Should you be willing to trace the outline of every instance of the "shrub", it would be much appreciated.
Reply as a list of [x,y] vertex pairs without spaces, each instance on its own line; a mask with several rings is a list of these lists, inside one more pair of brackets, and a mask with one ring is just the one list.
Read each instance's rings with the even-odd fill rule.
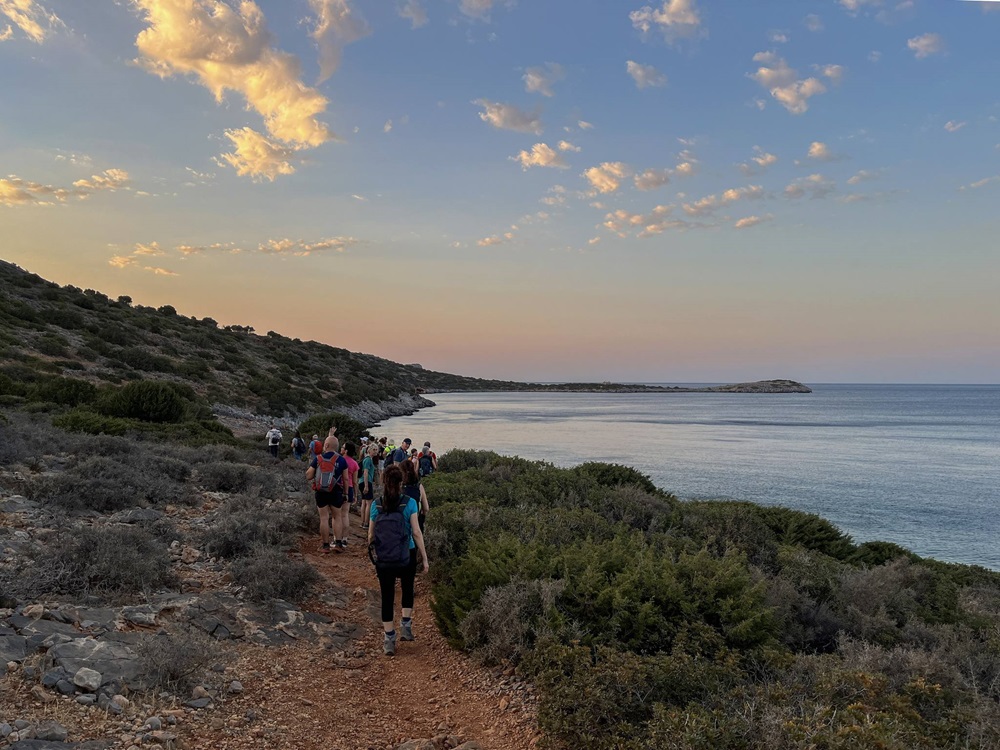
[[217,512],[211,524],[201,533],[202,546],[210,555],[230,559],[250,554],[253,549],[265,546],[272,546],[284,549],[294,544],[294,533],[297,529],[298,518],[285,507],[261,506],[258,498],[237,497],[230,500]]
[[100,410],[109,416],[128,418],[157,423],[175,423],[181,421],[185,412],[185,402],[175,387],[170,384],[158,381],[135,381],[119,389],[108,393],[100,405]]
[[83,459],[64,472],[37,482],[31,489],[32,496],[63,507],[108,512],[149,505],[162,505],[173,502],[187,502],[189,495],[187,488],[176,477],[180,471],[174,462],[161,462],[155,454],[144,452],[140,454],[115,458],[96,456]]
[[99,599],[123,600],[141,593],[146,594],[173,582],[167,546],[147,531],[133,527],[103,526],[93,527],[77,526],[60,534],[45,549],[35,553],[19,571],[13,581],[3,582],[22,599],[37,600],[53,595],[70,597],[81,601],[91,597]]
[[658,489],[649,477],[630,467],[614,464],[591,462],[576,466],[576,471],[582,474],[590,480],[601,486],[612,488],[622,485],[634,485],[651,494],[657,493]]
[[139,657],[142,677],[146,686],[150,689],[185,692],[193,686],[204,682],[210,668],[221,666],[232,660],[231,652],[210,636],[192,627],[188,627],[174,632],[163,631],[145,636],[138,644],[136,650]]
[[243,463],[227,462],[220,462],[204,463],[198,467],[197,478],[198,483],[209,491],[232,493],[244,493],[255,487],[264,492],[273,492],[275,488],[275,482],[273,472]]
[[306,595],[318,578],[316,571],[306,562],[290,559],[284,551],[275,547],[258,546],[249,555],[235,559],[231,567],[235,582],[242,587],[243,596],[252,601],[266,601],[277,598],[295,600],[300,599]]
[[361,436],[370,436],[368,431],[364,424],[345,415],[334,412],[329,413],[311,416],[300,424],[298,429],[303,436],[319,435],[321,439],[325,437],[332,426],[337,426],[337,436],[342,445],[347,440],[359,445]]
[[57,403],[62,405],[73,406],[90,403],[97,396],[97,388],[90,382],[75,378],[56,377],[47,379],[33,385],[28,391],[28,398],[33,401]]

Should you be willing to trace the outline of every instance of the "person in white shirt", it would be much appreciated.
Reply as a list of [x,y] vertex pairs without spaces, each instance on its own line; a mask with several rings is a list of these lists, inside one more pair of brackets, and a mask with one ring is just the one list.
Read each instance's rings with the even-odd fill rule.
[[266,434],[266,443],[267,441],[269,451],[273,457],[277,458],[280,445],[282,438],[282,433],[278,430],[276,426],[272,425],[270,429]]

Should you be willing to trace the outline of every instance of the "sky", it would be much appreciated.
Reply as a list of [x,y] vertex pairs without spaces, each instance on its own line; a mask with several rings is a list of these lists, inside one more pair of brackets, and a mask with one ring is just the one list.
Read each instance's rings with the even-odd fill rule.
[[786,377],[807,382],[1000,383],[1000,3],[957,0],[633,0],[0,0],[0,257],[52,280],[179,311],[461,374],[540,381],[720,382]]

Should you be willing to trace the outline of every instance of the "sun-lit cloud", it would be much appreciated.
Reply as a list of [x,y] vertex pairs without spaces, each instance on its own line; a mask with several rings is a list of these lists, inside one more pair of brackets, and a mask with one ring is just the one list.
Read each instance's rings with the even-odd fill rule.
[[227,91],[234,91],[245,99],[247,106],[263,117],[267,137],[249,127],[227,130],[226,135],[235,147],[235,152],[222,155],[222,161],[234,167],[240,175],[270,179],[294,172],[293,157],[296,151],[319,146],[336,138],[329,128],[317,118],[325,112],[328,102],[320,92],[302,83],[299,58],[275,48],[262,11],[253,0],[243,0],[237,9],[220,0],[132,0],[147,26],[135,39],[140,54],[137,63],[149,72],[162,78],[178,75],[189,75],[211,92],[221,104]]
[[537,93],[547,97],[554,97],[553,85],[565,77],[565,71],[561,65],[549,62],[542,66],[527,68],[522,78],[525,84],[525,90],[530,93]]
[[645,6],[630,13],[629,17],[635,29],[645,34],[655,29],[660,31],[668,43],[673,43],[679,40],[692,38],[703,35],[702,24],[695,0],[665,0],[659,8]]
[[742,163],[738,165],[741,172],[749,176],[761,173],[766,170],[778,161],[778,157],[776,155],[766,152],[759,146],[753,146],[753,155],[748,162]]
[[923,59],[943,52],[945,48],[944,41],[940,34],[934,33],[928,33],[911,38],[907,42],[907,46],[914,54],[917,59]]
[[974,190],[979,189],[996,182],[1000,182],[1000,175],[997,175],[981,179],[970,184],[959,187],[959,191]]
[[488,22],[493,9],[502,5],[512,5],[514,0],[506,0],[506,2],[499,0],[459,0],[459,9],[462,14],[471,19]]
[[205,185],[210,184],[215,180],[217,175],[215,173],[203,172],[197,170],[191,167],[185,167],[185,171],[191,175],[190,179],[184,183],[185,186],[190,187],[194,187],[200,185]]
[[629,59],[626,64],[626,69],[628,74],[634,81],[637,88],[642,89],[650,87],[661,87],[667,85],[667,77],[653,66],[638,63]]
[[98,192],[114,192],[118,190],[128,190],[131,182],[127,171],[119,169],[109,169],[88,178],[76,180],[71,187],[61,187],[23,180],[15,175],[0,179],[0,206],[14,207],[19,206],[49,206],[64,203],[71,198],[85,199]]
[[304,257],[327,252],[334,252],[341,253],[361,242],[355,237],[332,237],[314,241],[306,241],[299,239],[272,239],[262,243],[258,247],[258,252],[269,255]]
[[621,208],[606,214],[600,226],[621,238],[626,238],[633,235],[639,238],[646,238],[658,235],[672,229],[686,229],[703,227],[705,224],[697,224],[673,217],[675,207],[671,205],[657,205],[647,213],[633,213]]
[[736,221],[734,224],[734,229],[746,229],[754,227],[766,222],[770,221],[774,218],[772,214],[768,214],[763,216],[753,215],[742,218]]
[[218,242],[206,245],[179,245],[174,248],[175,251],[184,257],[216,252],[225,252],[231,254],[239,254],[244,251],[232,242]]
[[810,144],[807,155],[811,159],[816,161],[827,162],[836,161],[843,158],[831,151],[826,143],[815,141]]
[[773,52],[760,52],[753,56],[753,61],[761,64],[757,71],[748,75],[770,93],[772,97],[793,114],[804,114],[809,108],[808,100],[812,97],[825,92],[826,88],[817,77],[801,78],[796,70],[790,67],[785,60]]
[[175,277],[180,275],[177,273],[161,267],[144,267],[143,270],[154,274],[160,276]]
[[537,143],[532,146],[531,151],[523,150],[515,156],[509,158],[521,164],[523,171],[533,167],[541,167],[558,168],[563,169],[568,168],[568,164],[560,154],[545,143]]
[[957,121],[951,120],[946,123],[943,127],[947,132],[952,133],[956,132],[966,126],[968,122],[962,121]]
[[669,183],[671,176],[671,170],[667,169],[661,169],[649,168],[635,175],[633,179],[634,185],[637,190],[644,191],[651,191]]
[[147,244],[141,243],[136,243],[133,250],[133,255],[136,256],[161,257],[167,254],[160,246],[158,242],[154,241]]
[[350,0],[309,0],[310,7],[316,15],[314,26],[311,33],[319,51],[320,74],[319,83],[325,81],[335,73],[340,64],[344,47],[370,34],[371,30],[366,21],[351,4]]
[[817,14],[809,14],[803,19],[803,24],[808,31],[813,32],[820,32],[825,28],[822,19]]
[[578,120],[577,126],[582,130],[588,130],[593,129],[594,125],[592,123],[582,120]]
[[784,193],[787,198],[796,199],[808,196],[812,199],[821,199],[836,191],[836,184],[819,173],[795,180],[784,189]]
[[778,30],[772,30],[768,32],[768,41],[773,44],[784,44],[790,42],[790,37],[787,32]]
[[571,152],[578,153],[582,151],[582,148],[568,141],[564,140],[560,140],[558,143],[558,149],[563,152]]
[[843,80],[846,70],[844,66],[836,64],[828,64],[826,65],[815,65],[813,68],[835,85],[839,85]]
[[545,196],[539,200],[543,204],[552,207],[565,206],[567,190],[564,186],[557,184],[550,188]]
[[406,0],[398,9],[399,16],[410,21],[413,29],[420,28],[428,23],[428,18],[426,10],[419,0]]
[[0,17],[4,17],[11,22],[0,34],[0,41],[10,40],[14,35],[14,26],[30,40],[39,44],[43,43],[49,35],[57,30],[66,27],[61,19],[36,0],[0,0]]
[[619,188],[622,181],[632,174],[632,168],[621,162],[605,162],[597,166],[587,169],[583,174],[595,191],[604,194],[616,192]]
[[765,192],[763,187],[758,184],[744,187],[728,189],[720,194],[714,194],[706,196],[694,202],[684,203],[682,207],[685,213],[690,216],[703,216],[710,215],[720,208],[741,200],[759,200],[765,197]]
[[514,105],[491,101],[486,99],[480,99],[473,102],[484,109],[479,115],[481,120],[498,129],[512,130],[517,132],[532,133],[536,135],[541,135],[543,128],[538,112],[525,112]]
[[138,260],[131,256],[124,256],[118,255],[109,259],[108,263],[112,268],[123,269],[132,266],[138,265]]
[[478,240],[476,244],[480,247],[489,247],[504,244],[513,240],[515,236],[514,232],[510,231],[505,233],[489,236]]
[[280,175],[291,175],[297,170],[295,165],[300,159],[299,153],[305,147],[284,144],[268,138],[249,127],[224,132],[235,148],[234,152],[222,153],[216,162],[222,165],[227,164],[235,169],[240,176],[248,176],[255,180],[266,178],[272,182]]
[[864,170],[859,170],[859,171],[847,180],[848,184],[853,186],[861,183],[875,180],[882,176],[882,170]]

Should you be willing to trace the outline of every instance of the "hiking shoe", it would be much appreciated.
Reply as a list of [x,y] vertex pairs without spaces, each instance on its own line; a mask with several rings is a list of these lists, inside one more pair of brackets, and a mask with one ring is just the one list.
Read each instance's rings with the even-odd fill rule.
[[385,633],[384,638],[383,651],[386,656],[394,656],[396,652],[396,634],[394,630],[392,633]]
[[412,629],[412,623],[405,620],[401,621],[400,634],[400,639],[403,641],[413,641],[415,640]]
[[340,540],[340,545],[345,549],[348,545],[348,539],[344,539]]
[[322,543],[321,547],[321,551],[324,553],[329,553],[331,550],[330,544],[328,542],[326,543]]
[[344,546],[340,540],[337,540],[334,544],[334,545],[333,549],[337,552],[341,552],[344,550]]

